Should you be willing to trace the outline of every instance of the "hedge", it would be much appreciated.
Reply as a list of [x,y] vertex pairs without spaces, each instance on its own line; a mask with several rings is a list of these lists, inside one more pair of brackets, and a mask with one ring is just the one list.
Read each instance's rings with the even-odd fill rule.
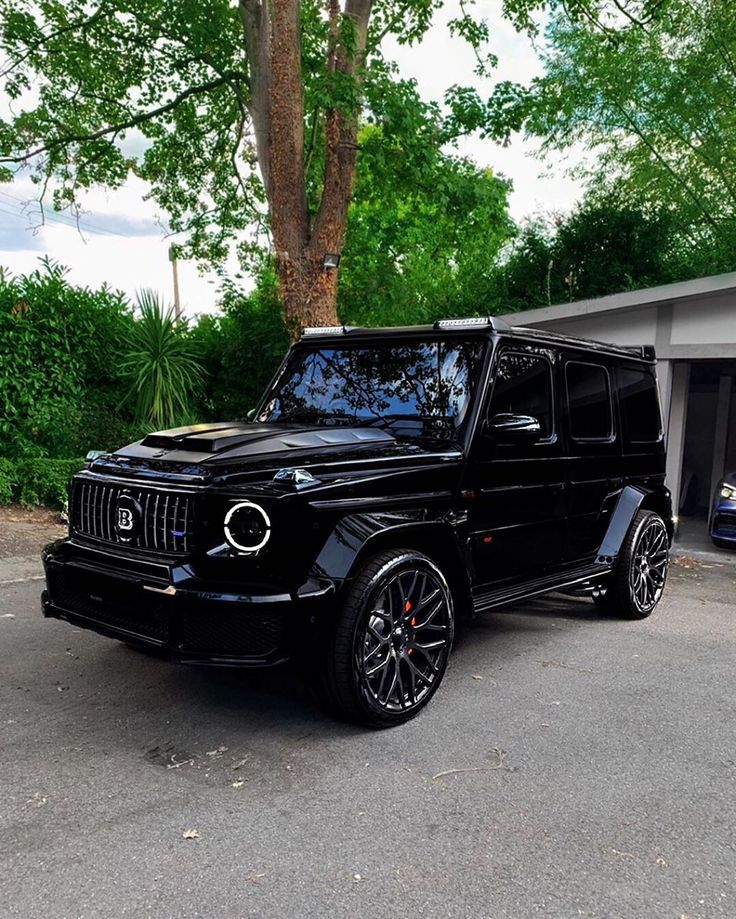
[[0,458],[0,505],[9,504],[13,501],[16,488],[16,467],[8,460]]
[[0,504],[7,504],[16,501],[28,506],[41,505],[61,509],[67,501],[67,485],[71,476],[82,468],[84,460],[50,459],[35,459],[23,460],[15,464],[0,458]]

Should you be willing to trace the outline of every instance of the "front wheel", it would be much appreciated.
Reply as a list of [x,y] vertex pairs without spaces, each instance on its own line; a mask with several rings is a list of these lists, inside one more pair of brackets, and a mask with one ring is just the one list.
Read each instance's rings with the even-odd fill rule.
[[352,583],[339,614],[331,640],[323,676],[324,687],[330,703],[343,717],[371,727],[387,727],[404,722],[418,714],[437,690],[445,673],[454,635],[454,617],[451,593],[442,572],[427,556],[412,550],[392,550],[373,557],[362,568]]
[[611,613],[630,619],[642,619],[648,617],[656,607],[662,595],[669,565],[669,537],[662,517],[652,511],[640,510],[635,516],[620,552],[615,569],[605,593],[597,599],[597,603]]

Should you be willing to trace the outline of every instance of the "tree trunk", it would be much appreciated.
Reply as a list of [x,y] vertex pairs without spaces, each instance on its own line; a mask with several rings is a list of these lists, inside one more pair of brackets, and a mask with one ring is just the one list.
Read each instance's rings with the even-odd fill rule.
[[330,326],[339,324],[336,309],[337,270],[323,268],[323,252],[313,252],[308,248],[295,258],[289,253],[277,253],[277,268],[285,322],[292,338],[297,338],[303,327],[316,326]]
[[[356,163],[358,112],[346,113],[336,107],[327,110],[325,125],[326,146],[324,183],[320,206],[311,223],[307,203],[304,157],[304,107],[301,65],[301,40],[298,0],[239,0],[250,70],[251,112],[256,139],[256,150],[269,202],[278,277],[286,324],[292,339],[298,336],[303,326],[338,325],[336,302],[338,270],[323,268],[325,253],[342,254]],[[330,0],[330,37],[327,66],[353,77],[363,60],[372,0],[346,0],[344,15],[337,0]],[[339,40],[341,15],[354,25],[354,49],[349,55]]]

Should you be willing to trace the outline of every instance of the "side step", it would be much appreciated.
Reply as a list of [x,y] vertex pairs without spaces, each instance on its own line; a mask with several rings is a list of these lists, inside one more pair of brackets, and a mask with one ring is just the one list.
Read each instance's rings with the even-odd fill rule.
[[587,581],[596,581],[612,572],[611,565],[595,565],[580,569],[572,570],[564,573],[558,572],[552,575],[504,587],[485,587],[473,591],[474,612],[479,613],[545,593],[569,588]]

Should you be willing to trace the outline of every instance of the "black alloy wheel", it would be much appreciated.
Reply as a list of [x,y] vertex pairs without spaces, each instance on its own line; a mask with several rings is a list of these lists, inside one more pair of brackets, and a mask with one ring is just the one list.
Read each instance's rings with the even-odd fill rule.
[[451,593],[442,572],[428,557],[411,550],[393,550],[374,557],[359,572],[345,600],[335,631],[326,668],[326,681],[329,698],[338,712],[352,720],[374,727],[386,727],[403,722],[414,716],[428,703],[444,676],[454,636],[454,617]]
[[636,515],[622,547],[611,582],[599,601],[600,605],[616,614],[628,619],[642,619],[649,616],[660,601],[665,585],[669,563],[669,536],[663,519],[653,511],[641,510]]

